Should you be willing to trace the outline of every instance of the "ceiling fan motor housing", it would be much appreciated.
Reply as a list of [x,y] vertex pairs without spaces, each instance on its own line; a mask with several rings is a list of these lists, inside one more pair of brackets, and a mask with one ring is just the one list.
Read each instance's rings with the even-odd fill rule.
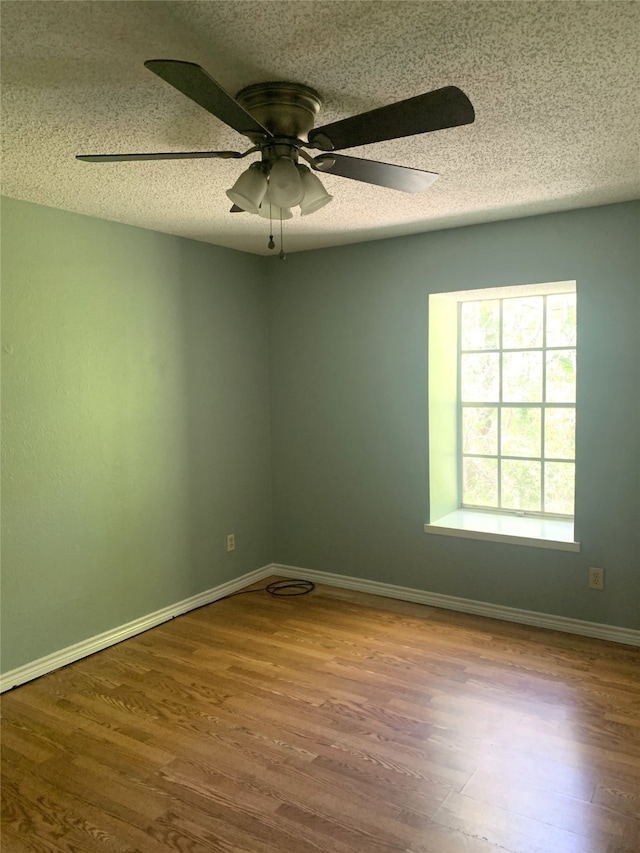
[[242,89],[236,96],[238,103],[275,137],[291,137],[307,142],[307,135],[314,125],[315,118],[322,104],[319,94],[314,90],[302,84],[283,82],[269,82],[251,85]]

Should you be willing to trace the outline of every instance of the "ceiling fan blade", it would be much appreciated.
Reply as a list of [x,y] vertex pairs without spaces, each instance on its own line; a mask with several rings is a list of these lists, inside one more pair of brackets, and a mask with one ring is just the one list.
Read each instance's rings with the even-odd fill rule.
[[174,152],[152,153],[115,154],[93,155],[76,155],[76,159],[88,162],[115,162],[126,161],[159,160],[186,159],[209,158],[236,159],[245,156],[239,152],[227,151],[209,151],[207,152]]
[[310,146],[327,151],[343,149],[472,123],[475,117],[474,108],[466,95],[458,87],[448,86],[311,130],[308,135]]
[[437,180],[438,175],[432,172],[337,154],[325,154],[318,157],[315,161],[318,170],[367,183],[378,185],[409,193],[418,192],[425,189]]
[[256,120],[203,69],[195,63],[176,60],[159,59],[145,61],[144,66],[212,114],[240,133],[249,137],[257,136],[270,138],[272,134]]

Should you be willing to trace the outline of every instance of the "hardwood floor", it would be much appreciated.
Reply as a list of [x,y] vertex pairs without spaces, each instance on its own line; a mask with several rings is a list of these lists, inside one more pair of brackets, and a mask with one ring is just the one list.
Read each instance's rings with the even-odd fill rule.
[[285,599],[259,594],[237,596],[202,608],[3,695],[2,802],[4,853],[44,851],[180,851],[184,853],[521,853],[638,853],[640,849],[640,649],[318,586],[307,596]]

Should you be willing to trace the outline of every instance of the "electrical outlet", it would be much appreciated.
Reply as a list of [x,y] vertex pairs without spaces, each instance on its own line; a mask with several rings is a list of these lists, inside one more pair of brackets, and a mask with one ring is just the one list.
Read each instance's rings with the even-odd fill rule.
[[235,550],[235,534],[228,534],[226,538],[226,547],[228,553]]
[[604,569],[600,568],[592,567],[589,570],[589,588],[596,590],[604,590]]

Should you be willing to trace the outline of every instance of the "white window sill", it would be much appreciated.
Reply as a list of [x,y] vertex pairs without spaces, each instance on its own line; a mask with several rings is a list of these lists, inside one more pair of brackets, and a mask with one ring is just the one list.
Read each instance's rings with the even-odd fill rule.
[[460,509],[424,526],[426,533],[502,542],[540,548],[580,552],[580,543],[574,541],[574,526],[572,521],[534,517],[523,517]]

